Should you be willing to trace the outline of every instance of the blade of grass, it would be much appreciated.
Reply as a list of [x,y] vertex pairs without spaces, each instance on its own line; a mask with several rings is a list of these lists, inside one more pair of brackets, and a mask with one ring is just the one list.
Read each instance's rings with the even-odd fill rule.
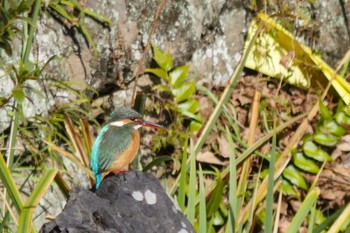
[[7,193],[12,201],[13,205],[19,214],[23,206],[23,201],[20,194],[19,190],[17,188],[10,171],[5,162],[2,154],[0,152],[0,177],[3,184],[7,191]]
[[[273,191],[274,185],[274,181],[273,177],[275,165],[276,144],[276,133],[275,133],[272,138],[272,145],[271,156],[269,166],[269,173],[268,184],[266,202],[266,208],[265,213],[266,211],[265,225],[264,229],[266,233],[271,233],[273,229],[273,224],[272,226],[273,218],[273,201],[274,189]],[[274,131],[276,127],[276,120],[274,117]]]
[[[283,123],[274,130],[271,131],[266,134],[258,140],[250,147],[245,150],[236,160],[236,166],[246,159],[246,158],[258,148],[270,139],[275,133],[279,133],[280,132],[287,127],[297,122],[307,115],[306,114],[302,114],[302,115],[296,117],[284,123]],[[207,186],[206,191],[206,196],[209,196],[212,191],[215,187],[216,185],[216,181],[213,181]],[[227,167],[223,170],[222,175],[224,181],[229,174],[230,169],[231,168]],[[239,210],[240,212],[243,210]]]
[[77,152],[80,160],[83,165],[88,168],[89,166],[89,160],[85,146],[85,145],[82,140],[82,138],[80,134],[78,134],[78,130],[77,127],[75,127],[71,119],[68,115],[65,114],[64,117],[65,120],[64,123],[66,130],[73,145],[75,151],[76,150]]
[[350,218],[350,203],[348,203],[344,210],[342,212],[339,216],[335,221],[328,231],[328,233],[336,233],[340,231],[342,227]]
[[299,231],[300,227],[307,216],[309,212],[315,204],[317,200],[320,193],[320,189],[316,187],[316,188],[311,189],[310,191],[305,198],[305,199],[300,207],[297,212],[292,221],[288,227],[286,231],[288,233],[296,233]]
[[273,233],[278,233],[278,229],[280,216],[282,203],[282,197],[283,191],[282,193],[282,188],[280,188],[278,200],[278,203],[276,213],[274,225],[274,228]]
[[187,159],[188,139],[186,139],[182,155],[182,162],[180,175],[179,182],[179,186],[177,198],[179,207],[184,211],[185,209],[185,198],[186,192],[185,194],[187,183],[186,185],[187,179],[187,162],[186,164]]
[[193,144],[192,140],[191,139],[190,146],[190,175],[189,179],[188,196],[188,197],[187,218],[192,225],[194,225],[195,215],[195,209],[196,205],[195,201],[196,197],[196,162]]
[[[227,86],[222,95],[219,102],[216,106],[208,121],[205,125],[199,138],[195,146],[194,150],[194,154],[197,155],[201,149],[204,143],[215,124],[221,113],[223,106],[228,100],[232,93],[239,79],[241,74],[244,67],[244,64],[253,45],[254,44],[260,30],[260,28],[259,28],[253,37],[250,44],[248,46],[243,55],[241,60],[237,66],[227,85]],[[179,183],[178,181],[179,177],[178,177],[170,191],[171,196],[174,193],[177,188]],[[186,162],[189,163],[189,161]]]
[[199,232],[203,232],[203,233],[207,232],[206,225],[207,227],[207,223],[206,204],[205,192],[204,183],[204,179],[201,165],[199,163],[199,200],[200,198],[199,205]]
[[234,148],[234,144],[231,136],[228,127],[226,127],[226,138],[229,144],[229,149],[231,154],[229,162],[230,173],[229,180],[229,217],[227,226],[226,231],[226,233],[235,232],[235,219],[239,210],[237,208],[237,179],[236,162],[236,158]]
[[[299,141],[302,137],[308,126],[310,121],[315,117],[317,112],[318,112],[319,106],[318,102],[317,102],[309,113],[308,115],[299,126],[298,128],[290,140],[288,144],[275,164],[275,169],[274,180],[275,180],[281,175],[285,168],[288,164],[291,158],[291,151]],[[250,205],[254,205],[254,209],[258,204],[258,203],[262,201],[266,194],[267,190],[267,185],[268,177],[270,176],[266,176],[262,182],[260,188],[259,186],[258,194],[256,202],[254,202],[250,201],[240,214],[239,219],[241,221],[244,219],[245,222],[247,218],[247,213],[250,209]]]
[[94,179],[94,175],[92,171],[87,167],[82,164],[74,155],[68,152],[60,147],[59,147],[52,143],[45,140],[42,141],[47,144],[49,146],[55,151],[62,156],[63,156],[69,159],[86,173],[90,178]]
[[50,186],[58,171],[57,169],[50,169],[45,172],[42,177],[37,184],[27,200],[21,211],[19,219],[18,230],[19,233],[23,233],[30,232],[32,228],[32,215],[36,206],[37,206],[39,202],[45,193],[48,187]]

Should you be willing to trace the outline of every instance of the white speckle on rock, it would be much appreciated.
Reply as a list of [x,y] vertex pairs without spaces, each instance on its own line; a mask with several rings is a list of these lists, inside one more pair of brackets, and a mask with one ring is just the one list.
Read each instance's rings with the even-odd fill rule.
[[186,224],[183,222],[181,222],[181,226],[184,228],[186,228]]
[[185,229],[181,229],[181,230],[177,232],[179,233],[187,233],[189,232]]
[[139,201],[143,201],[144,197],[142,193],[143,192],[138,191],[134,191],[132,194],[132,196],[135,200]]
[[149,205],[154,205],[157,201],[156,194],[149,190],[146,190],[144,195],[145,197],[146,203]]

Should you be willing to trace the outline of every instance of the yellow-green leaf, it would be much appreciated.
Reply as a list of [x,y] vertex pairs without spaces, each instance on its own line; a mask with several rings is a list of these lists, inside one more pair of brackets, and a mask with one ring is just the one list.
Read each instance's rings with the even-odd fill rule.
[[173,63],[171,53],[170,55],[169,51],[165,52],[163,52],[153,43],[152,42],[153,54],[154,52],[153,58],[156,62],[164,71],[168,72],[171,70],[172,66]]
[[290,181],[293,184],[305,190],[307,190],[307,185],[305,180],[303,176],[293,165],[289,165],[283,172],[283,177]]
[[306,155],[311,158],[321,162],[326,161],[332,161],[332,159],[330,155],[325,151],[317,146],[314,142],[310,141],[306,141],[303,146],[303,150],[305,154]]
[[178,105],[178,106],[181,110],[186,111],[193,113],[197,113],[199,110],[199,102],[196,100],[194,99],[190,99],[186,101],[179,104]]
[[346,132],[345,128],[342,126],[338,124],[333,120],[329,120],[331,121],[326,121],[324,124],[324,129],[328,132],[333,134],[337,136],[341,136],[345,134]]
[[167,72],[162,69],[156,68],[148,68],[150,69],[145,69],[145,72],[150,73],[152,73],[158,77],[164,79],[164,80],[168,80],[168,76]]
[[20,87],[15,87],[12,91],[12,95],[17,102],[21,103],[23,102],[25,98],[25,94],[22,88]]
[[196,83],[192,81],[193,82],[187,82],[181,85],[177,88],[173,89],[172,92],[175,98],[175,100],[178,104],[179,103],[187,99],[193,95],[195,91],[195,87]]
[[293,163],[299,168],[305,171],[316,174],[319,170],[319,166],[312,160],[305,157],[301,152],[296,152],[298,153],[293,154]]
[[169,74],[171,86],[173,86],[175,88],[179,86],[186,78],[188,73],[188,66],[186,65],[178,67],[176,69],[172,70]]
[[316,133],[314,136],[314,140],[319,144],[325,146],[333,146],[338,142],[339,138],[336,136],[332,134],[328,133]]

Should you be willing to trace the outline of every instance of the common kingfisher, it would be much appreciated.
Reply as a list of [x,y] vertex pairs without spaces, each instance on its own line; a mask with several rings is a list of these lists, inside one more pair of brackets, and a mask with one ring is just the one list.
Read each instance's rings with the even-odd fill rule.
[[163,128],[162,126],[151,122],[145,121],[139,113],[129,108],[124,107],[120,107],[111,114],[108,121],[99,132],[92,147],[90,165],[94,173],[96,182],[96,189],[99,187],[102,180],[102,174],[109,172],[117,172],[122,170],[133,161],[138,152],[140,144],[140,134],[138,130],[140,127],[145,126],[153,128]]

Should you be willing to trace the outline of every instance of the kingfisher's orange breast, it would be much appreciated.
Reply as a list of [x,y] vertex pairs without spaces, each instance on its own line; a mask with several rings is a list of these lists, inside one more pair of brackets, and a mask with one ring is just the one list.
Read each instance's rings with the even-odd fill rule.
[[116,172],[120,170],[124,167],[130,164],[134,159],[138,152],[140,144],[140,135],[138,131],[133,129],[132,132],[132,139],[130,144],[128,148],[124,151],[120,153],[116,153],[114,161],[112,164],[108,169],[109,172]]

